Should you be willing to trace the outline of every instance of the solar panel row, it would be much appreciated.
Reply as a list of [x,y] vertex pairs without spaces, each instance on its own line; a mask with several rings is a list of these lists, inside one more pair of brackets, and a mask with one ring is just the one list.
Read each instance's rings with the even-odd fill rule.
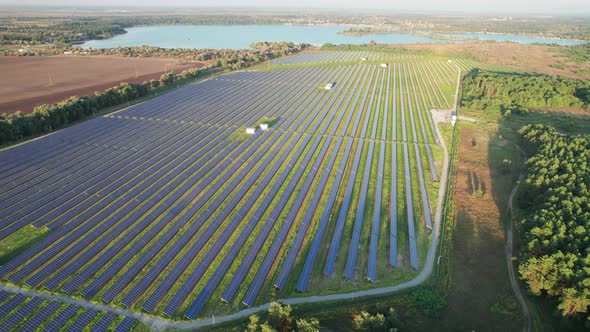
[[[15,231],[28,224],[49,227],[52,231],[46,238],[0,268],[0,275],[13,282],[79,293],[89,298],[99,293],[105,302],[117,299],[128,306],[143,298],[142,308],[151,313],[165,303],[164,313],[171,316],[189,299],[186,317],[195,318],[226,274],[239,252],[245,254],[222,295],[223,300],[232,301],[238,289],[250,284],[242,302],[253,305],[280,252],[285,252],[275,286],[284,287],[305,241],[305,236],[314,224],[323,194],[328,195],[297,286],[298,290],[305,291],[323,237],[332,213],[338,215],[324,273],[330,274],[340,248],[344,220],[350,208],[360,162],[366,165],[356,209],[357,219],[350,248],[351,256],[347,276],[353,278],[373,156],[375,139],[381,139],[369,258],[367,275],[372,281],[376,275],[376,242],[378,238],[385,155],[386,125],[382,125],[381,138],[377,137],[378,120],[388,123],[390,69],[379,72],[375,65],[359,65],[334,68],[313,67],[266,72],[241,72],[174,91],[111,116],[97,119],[8,151],[3,155],[21,158],[16,170],[0,176],[0,197],[7,199],[0,206],[0,233]],[[416,159],[420,158],[419,140],[426,143],[429,139],[423,114],[427,105],[421,91],[410,91],[410,83],[428,89],[427,77],[418,65],[402,65],[404,81],[399,77],[399,87],[415,95],[401,100],[404,164],[409,165],[408,143],[414,144]],[[274,121],[271,131],[235,140],[235,132],[244,126],[255,126],[264,118]],[[318,93],[318,81],[338,82],[338,88],[328,93]],[[410,239],[411,262],[417,259],[415,228]],[[420,186],[422,209],[428,207],[423,178]],[[392,120],[395,140],[397,135],[395,92]],[[202,280],[216,259],[221,261],[207,280]],[[345,195],[342,204],[335,203],[341,186]],[[411,136],[406,132],[406,118],[412,127]],[[328,61],[340,61],[351,54],[345,54]],[[255,240],[249,247],[244,246],[249,236]],[[407,165],[406,186],[412,178]],[[389,241],[398,240],[393,229]],[[392,266],[397,255],[390,251]],[[30,158],[30,153],[38,153],[39,159]],[[418,160],[418,175],[424,175]],[[386,106],[381,106],[384,89]],[[244,279],[252,271],[255,278]],[[443,80],[446,74],[436,71]],[[252,264],[258,256],[261,263]],[[179,290],[169,294],[176,285]]]
[[[169,282],[168,284],[164,283],[163,286],[155,291],[148,301],[144,308],[149,311],[153,309],[159,299],[164,294],[166,289],[171,286],[171,282],[175,281],[177,277],[179,272],[181,272],[185,269],[187,264],[191,262],[194,253],[198,252],[202,245],[202,241],[197,241],[193,247],[189,251],[189,253],[184,257],[188,257],[184,262],[180,264],[176,274],[171,274],[171,277],[168,278]],[[219,187],[213,187],[209,196],[205,195],[208,200],[219,188],[223,184],[227,181],[223,179],[217,183],[219,183]],[[227,175],[233,175],[236,170],[241,166],[241,163],[234,164],[234,169],[228,171]],[[262,156],[268,148],[264,148],[259,152]],[[222,193],[219,197],[223,199],[226,197]],[[252,150],[256,150],[260,146],[255,146]],[[242,175],[246,175],[248,172],[242,172]],[[229,188],[234,188],[234,185],[230,185]],[[203,223],[206,218],[201,218]],[[256,160],[260,157],[254,157],[254,160]],[[238,177],[238,182],[242,178]],[[203,239],[207,239],[207,237],[203,237]],[[272,144],[269,141],[268,145]],[[217,205],[214,202],[213,206]],[[252,155],[249,152],[248,155]],[[156,265],[162,265],[161,263]],[[199,222],[199,219],[196,221]]]
[[[217,269],[189,307],[185,313],[186,317],[194,319],[198,313],[202,308],[214,289],[216,288],[238,252],[250,233],[256,225],[263,212],[270,203],[289,174],[290,169],[286,169],[274,182],[274,184],[260,206],[254,213],[254,217],[248,223],[237,239],[233,244]],[[250,210],[255,201],[258,196],[253,194],[231,223],[235,223],[240,218],[244,217],[248,210]],[[292,154],[298,159],[311,138],[309,135],[304,135],[304,140],[300,145],[298,151]],[[326,103],[328,99],[323,99],[321,106],[310,108],[316,110],[312,117],[308,120],[308,124],[317,114],[318,110],[322,108]],[[263,227],[265,228],[259,233],[264,235],[271,226],[268,220]],[[268,184],[271,178],[267,177],[259,188],[265,188]],[[276,165],[283,165],[285,162],[284,155]],[[202,268],[206,265],[210,264],[210,262],[203,265],[198,265]],[[269,172],[272,176],[277,171]],[[213,259],[211,254],[209,260]],[[304,120],[300,118],[299,122]],[[172,310],[166,309],[170,312]]]
[[363,177],[361,186],[360,197],[357,204],[355,220],[352,237],[350,244],[345,271],[345,276],[350,279],[354,279],[354,274],[356,266],[356,262],[361,234],[362,226],[364,218],[367,193],[368,189],[373,161],[374,146],[375,142],[374,139],[376,134],[379,116],[381,109],[381,95],[383,90],[384,78],[384,73],[382,70],[381,79],[375,82],[375,87],[380,80],[379,96],[375,102],[375,94],[372,95],[368,106],[375,108],[371,133],[371,138],[374,138],[369,143],[369,147],[366,159]]
[[40,305],[44,301],[39,298],[33,298],[20,307],[14,312],[3,316],[5,317],[4,321],[0,325],[0,331],[9,331],[16,327],[16,326],[28,316],[30,316]]
[[[284,287],[290,272],[294,264],[298,253],[301,247],[304,237],[307,233],[323,191],[328,181],[329,175],[332,169],[341,146],[343,138],[339,137],[337,143],[323,172],[319,183],[312,199],[312,202],[304,217],[300,227],[290,248],[275,283],[275,287],[281,289]],[[346,90],[348,96],[347,100],[341,99],[334,109],[342,109],[351,111],[340,112],[340,119],[336,122],[339,123],[344,113],[348,114],[345,124],[342,129],[344,132],[350,126],[350,122],[354,113],[350,109],[352,97],[356,95],[348,92],[354,87],[350,84]],[[322,232],[321,239],[327,220],[326,216],[326,222],[320,220],[320,229],[316,232]],[[304,270],[309,278],[311,268],[304,266]],[[314,247],[319,246],[319,241],[314,240],[311,251]],[[355,101],[352,105],[353,108],[360,96],[357,92]],[[358,121],[352,124],[353,128],[353,132],[355,132]],[[343,155],[348,158],[348,151]],[[353,88],[358,91],[358,85]],[[362,72],[359,71],[355,74],[357,75]],[[331,133],[335,133],[335,127]],[[344,101],[344,108],[341,107]],[[357,84],[360,84],[360,79]],[[340,184],[340,181],[335,182]]]
[[[307,176],[302,188],[300,189],[297,197],[292,205],[291,209],[285,220],[282,224],[278,234],[273,242],[271,247],[251,284],[242,301],[245,304],[251,306],[256,298],[274,260],[283,243],[298,212],[299,207],[301,206],[307,194],[319,168],[325,157],[328,148],[332,140],[328,140],[323,146],[315,162]],[[326,130],[325,126],[334,123],[332,128],[336,128],[340,127],[344,112],[332,113],[330,118],[323,123],[324,128],[321,129],[322,132]],[[348,127],[352,112],[348,116],[342,129],[344,132]],[[296,243],[302,241],[303,231],[296,235]],[[293,260],[297,252],[291,250],[291,260]],[[338,113],[338,119],[334,122],[333,117]],[[302,229],[306,229],[304,220]],[[335,109],[340,109],[340,103]],[[292,249],[297,247],[292,244]],[[289,260],[289,253],[286,259]],[[308,162],[303,163],[308,165]]]
[[[283,209],[289,199],[301,177],[321,140],[321,136],[317,136],[305,156],[301,165],[306,165],[294,169],[296,172],[281,196],[275,208],[269,216],[262,231],[256,238],[253,245],[249,250],[245,258],[225,290],[222,296],[222,300],[228,302],[232,300],[238,288],[258,253],[268,234],[278,220]],[[251,305],[257,294],[264,274],[271,265],[276,253],[280,248],[282,241],[289,231],[292,220],[294,216],[287,216],[287,220],[283,222],[276,239],[274,240],[269,252],[258,271],[254,280],[249,290],[243,300],[245,304]],[[325,121],[320,121],[324,127],[320,130],[324,132],[327,125],[333,123],[332,119],[336,113],[332,112],[329,119]],[[298,207],[301,203],[302,198],[297,198],[293,206]],[[309,185],[305,182],[303,193]],[[314,165],[312,171],[317,170],[318,165]],[[324,151],[318,155],[322,156],[326,153]],[[289,165],[293,168],[296,165]]]
[[46,321],[55,313],[60,309],[61,305],[59,302],[51,301],[33,316],[26,321],[19,329],[19,331],[34,331]]
[[[408,147],[408,138],[406,116],[407,118],[406,111],[404,94],[402,93],[400,96],[402,130],[402,143],[404,166],[404,176],[407,217],[409,244],[410,256],[410,266],[415,269],[419,269],[419,262],[416,239],[414,209],[412,197],[413,197],[411,180],[410,159]],[[402,84],[402,79],[400,75],[399,79],[400,87]],[[400,68],[399,63],[396,67]],[[406,89],[407,87],[407,81],[406,83]]]
[[[391,144],[391,170],[390,174],[391,178],[390,185],[390,199],[389,204],[390,222],[389,226],[390,232],[389,237],[390,241],[389,262],[394,267],[398,267],[398,247],[397,228],[398,212],[397,208],[398,200],[398,164],[397,149],[398,143],[396,142],[398,135],[398,119],[396,109],[397,111],[397,94],[394,92],[397,91],[397,79],[393,79],[392,106],[392,137],[394,140]],[[397,71],[397,66],[395,66],[393,75],[391,77],[395,78]],[[391,91],[389,90],[391,80],[388,80],[387,95]],[[389,70],[391,74],[391,66]]]
[[[358,167],[361,159],[362,148],[364,141],[359,139],[357,146],[347,185],[345,190],[344,199],[342,203],[335,228],[330,245],[328,255],[324,267],[324,274],[330,276],[334,273],[334,266],[339,248],[345,223],[353,193],[355,179],[358,171]],[[361,128],[361,137],[364,137],[369,123],[370,114],[365,114],[363,125]],[[375,70],[372,67],[370,75],[369,73],[370,80],[367,85],[369,87],[373,86]],[[365,94],[361,106],[365,105],[367,98],[369,94]]]
[[[382,141],[380,145],[378,166],[377,175],[377,179],[373,209],[373,221],[371,227],[371,234],[369,246],[369,253],[367,271],[367,278],[374,283],[377,279],[377,264],[379,233],[381,225],[381,208],[383,188],[383,183],[385,159],[385,150],[386,146],[385,141],[387,133],[389,103],[388,88],[387,86],[385,102],[383,109],[383,124],[381,131],[381,137]],[[384,77],[388,86],[390,79],[390,69],[388,68],[386,77]],[[383,89],[384,82],[381,85],[381,89]],[[385,76],[385,71],[382,76]]]
[[[111,325],[120,317],[112,312],[104,313],[100,319],[92,324],[94,318],[100,313],[91,309],[87,309],[73,321],[70,320],[80,311],[80,307],[73,305],[68,305],[61,311],[63,304],[57,301],[48,301],[38,297],[32,297],[28,298],[21,294],[12,295],[8,292],[0,291],[0,299],[5,298],[6,302],[0,306],[0,331],[20,331],[25,332],[34,331],[43,326],[43,331],[58,331],[68,324],[68,331],[81,331],[89,327],[91,331],[95,331],[99,332],[112,330]],[[133,318],[125,317],[116,328],[117,331],[130,331],[136,322]]]
[[[318,225],[318,227],[307,256],[297,284],[296,289],[303,292],[307,289],[307,285],[311,276],[311,271],[315,262],[331,213],[333,207],[335,202],[339,187],[343,177],[353,144],[353,140],[351,138],[348,142],[337,172],[336,173],[335,185],[333,186],[331,191],[323,213]],[[351,132],[356,134],[362,114],[359,110],[353,124]],[[359,92],[352,104],[350,110],[355,110],[361,95]],[[362,83],[366,82],[368,75],[363,75]],[[279,283],[280,288],[284,287],[281,286],[284,282]],[[364,98],[366,98],[368,94],[364,94]],[[360,104],[363,105],[364,101]]]

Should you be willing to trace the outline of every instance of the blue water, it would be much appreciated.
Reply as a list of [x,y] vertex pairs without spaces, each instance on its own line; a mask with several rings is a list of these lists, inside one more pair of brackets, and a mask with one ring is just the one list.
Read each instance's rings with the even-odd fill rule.
[[[217,25],[213,26],[201,25],[196,26],[178,25],[176,26],[158,26],[136,27],[127,29],[128,33],[103,40],[97,40],[89,41],[81,45],[84,48],[108,48],[124,46],[139,46],[143,45],[156,46],[164,48],[212,48],[219,49],[226,48],[239,49],[248,48],[251,43],[259,41],[291,41],[297,43],[307,43],[315,45],[321,45],[325,43],[342,44],[367,44],[371,42],[394,44],[410,44],[420,42],[451,42],[460,43],[464,41],[436,39],[404,33],[382,34],[375,34],[360,36],[349,36],[336,33],[349,28],[345,26],[315,26],[293,25]],[[504,34],[465,33],[449,33],[445,35],[482,39],[486,40],[509,41],[526,44],[533,43],[555,43],[563,45],[573,45],[583,43],[577,41],[532,37]]]
[[442,36],[457,36],[467,38],[472,38],[482,40],[507,41],[523,44],[530,44],[537,43],[567,45],[576,45],[584,43],[580,41],[559,39],[536,37],[529,37],[516,35],[506,34],[497,34],[475,33],[436,33]]
[[336,33],[349,28],[345,26],[314,26],[292,25],[252,25],[188,26],[183,25],[179,26],[159,26],[137,27],[127,29],[128,33],[116,36],[110,39],[89,41],[81,45],[84,48],[108,48],[124,46],[136,46],[147,45],[165,48],[228,48],[237,49],[248,48],[252,42],[263,41],[291,41],[297,43],[307,43],[315,45],[321,45],[325,43],[342,44],[368,44],[373,40],[379,43],[400,43],[407,44],[419,42],[446,42],[442,40],[408,34],[375,34],[360,36],[348,36]]

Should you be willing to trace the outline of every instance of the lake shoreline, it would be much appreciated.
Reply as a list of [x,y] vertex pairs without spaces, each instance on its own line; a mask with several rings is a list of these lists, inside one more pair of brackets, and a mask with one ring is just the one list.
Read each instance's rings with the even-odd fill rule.
[[276,42],[281,41],[291,41],[295,43],[305,43],[318,46],[325,44],[355,44],[360,45],[375,42],[381,44],[411,44],[424,42],[435,43],[473,43],[493,41],[509,41],[522,44],[538,43],[545,44],[576,45],[584,42],[565,39],[551,39],[540,37],[529,37],[511,34],[493,33],[486,33],[486,35],[500,35],[508,37],[501,40],[480,38],[482,34],[468,33],[447,33],[413,30],[395,30],[391,28],[379,27],[372,28],[367,26],[328,24],[296,24],[290,23],[267,25],[261,24],[237,25],[149,25],[126,28],[124,33],[105,39],[92,39],[76,45],[83,48],[108,48],[138,46],[152,46],[165,48],[212,49],[250,49],[250,43],[262,41]]

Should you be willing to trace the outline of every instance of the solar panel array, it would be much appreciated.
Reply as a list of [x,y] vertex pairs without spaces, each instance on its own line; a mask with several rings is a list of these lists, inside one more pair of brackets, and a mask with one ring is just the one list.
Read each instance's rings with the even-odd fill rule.
[[300,54],[294,56],[281,58],[270,62],[270,64],[275,65],[301,64],[306,63],[327,63],[350,62],[373,61],[396,61],[422,58],[420,55],[410,53],[406,54],[389,52],[350,51],[321,51],[317,52]]
[[[57,301],[47,300],[37,297],[29,297],[19,294],[13,295],[4,291],[0,291],[0,331],[20,331],[24,332],[35,331],[39,329],[43,331],[57,331],[65,327],[67,331],[81,331],[89,327],[91,331],[97,331],[97,332],[117,330],[118,331],[131,331],[137,322],[132,318],[119,316],[111,312],[105,313],[72,305],[65,304]],[[94,320],[98,315],[102,315],[100,319]]]
[[[455,69],[445,61],[431,61],[412,54],[347,52],[324,52],[281,59],[272,64],[346,62],[329,68],[313,66],[264,72],[245,71],[218,77],[179,89],[111,115],[96,118],[0,153],[0,240],[31,225],[50,229],[47,236],[0,268],[0,276],[13,283],[39,287],[170,316],[183,315],[194,320],[212,300],[251,305],[274,285],[278,289],[291,287],[303,292],[308,290],[314,267],[321,266],[328,277],[342,272],[349,280],[363,276],[374,282],[379,279],[378,255],[387,255],[391,266],[419,268],[419,247],[421,224],[430,227],[432,222],[427,185],[437,177],[432,149],[436,142],[428,108],[451,106],[441,86],[454,85]],[[92,322],[99,329],[116,321],[112,316],[84,313],[76,316],[76,326]],[[388,253],[379,252],[382,224],[390,225]],[[398,248],[398,220],[406,219],[404,234],[408,237],[408,248]],[[373,63],[347,63],[360,57],[395,62],[387,69]],[[271,123],[271,129],[246,136],[245,129],[264,122]],[[69,308],[56,314],[67,321],[74,316]],[[321,89],[326,82],[336,82],[331,92]],[[398,196],[405,207],[398,212]],[[403,170],[404,177],[397,178],[397,169]],[[368,234],[368,245],[361,241]]]

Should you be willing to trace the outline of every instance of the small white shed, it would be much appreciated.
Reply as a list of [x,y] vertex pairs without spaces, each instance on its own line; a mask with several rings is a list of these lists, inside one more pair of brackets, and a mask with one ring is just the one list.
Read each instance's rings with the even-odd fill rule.
[[388,67],[388,63],[381,63],[381,65],[380,66],[384,68],[387,68]]
[[251,135],[256,133],[256,128],[248,127],[250,128],[246,128],[246,134],[250,134]]
[[266,123],[261,123],[259,126],[262,131],[268,131],[269,129],[269,125]]
[[455,111],[454,110],[451,114],[451,123],[454,127],[457,121],[457,116]]
[[367,58],[366,57],[362,57],[361,60],[362,61],[367,61]]
[[325,85],[325,89],[327,90],[331,90],[334,84],[332,83],[328,83]]
[[449,63],[453,63],[453,60],[449,59],[448,62]]

